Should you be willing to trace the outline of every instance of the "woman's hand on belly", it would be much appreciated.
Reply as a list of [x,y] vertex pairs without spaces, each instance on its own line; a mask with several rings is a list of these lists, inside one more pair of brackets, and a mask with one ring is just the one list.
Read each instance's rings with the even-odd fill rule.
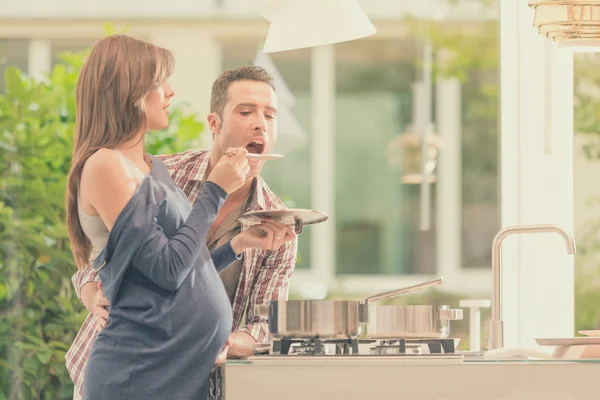
[[231,344],[231,334],[222,350],[219,354],[216,360],[215,364],[216,366],[224,364],[226,361],[229,348]]
[[102,283],[98,281],[98,290],[94,298],[95,305],[93,313],[96,321],[98,331],[102,330],[106,325],[108,321],[109,313],[106,307],[110,306],[110,303],[104,295],[102,289]]
[[229,351],[227,355],[229,359],[243,358],[251,357],[254,353],[254,346],[256,342],[254,338],[245,332],[241,331],[237,331],[230,334],[229,339],[230,344],[229,347]]

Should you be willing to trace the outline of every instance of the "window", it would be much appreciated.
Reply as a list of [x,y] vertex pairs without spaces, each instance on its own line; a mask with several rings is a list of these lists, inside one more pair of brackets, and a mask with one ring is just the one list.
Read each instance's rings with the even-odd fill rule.
[[393,166],[395,159],[403,157],[394,143],[400,133],[412,123],[412,86],[419,73],[415,62],[419,56],[421,46],[412,39],[396,39],[354,41],[336,45],[336,125],[335,137],[336,223],[337,251],[336,274],[361,274],[394,275],[435,273],[435,218],[430,230],[418,232],[419,185],[402,183],[402,170]]
[[[497,19],[468,21],[458,26],[455,21],[422,21],[418,30],[407,20],[407,35],[391,39],[377,39],[353,41],[336,45],[336,196],[337,274],[378,274],[383,275],[434,274],[440,271],[440,249],[445,245],[437,239],[441,213],[459,213],[461,226],[456,228],[461,254],[459,268],[490,268],[491,242],[499,227],[498,190],[498,44]],[[432,122],[441,142],[437,150],[439,159],[456,158],[459,175],[450,175],[439,162],[437,169],[441,176],[431,186],[431,223],[429,229],[419,230],[420,219],[421,199],[419,180],[412,182],[405,175],[413,166],[409,164],[411,154],[406,151],[410,146],[411,128],[419,117],[419,100],[415,98],[414,84],[424,80],[423,60],[425,45],[433,46],[433,59]],[[446,98],[436,99],[437,88],[453,80],[459,81],[460,86],[454,97],[460,106],[451,118],[461,127],[457,136],[448,137],[445,121],[438,120],[441,110],[454,108]],[[460,207],[449,210],[445,200],[448,192],[459,192]],[[419,34],[427,22],[430,28],[423,39]],[[452,153],[453,144],[448,141],[457,141],[458,155]],[[420,145],[413,148],[414,155],[420,155]],[[439,185],[441,180],[446,180],[444,190]],[[394,163],[394,157],[399,158],[400,166]]]
[[54,39],[50,42],[51,46],[51,65],[53,66],[60,62],[60,54],[67,52],[78,52],[87,50],[92,48],[95,43],[95,40],[85,39]]
[[4,75],[6,67],[13,66],[18,68],[23,71],[27,71],[28,67],[28,50],[29,41],[25,39],[0,39],[0,93],[4,93],[6,90],[4,79]]

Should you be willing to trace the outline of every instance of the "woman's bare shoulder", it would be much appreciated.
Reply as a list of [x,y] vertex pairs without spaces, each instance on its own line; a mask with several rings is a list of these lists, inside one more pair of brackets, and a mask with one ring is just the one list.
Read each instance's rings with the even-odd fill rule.
[[118,215],[125,205],[133,195],[139,183],[127,168],[121,157],[116,151],[109,149],[100,149],[89,157],[84,166],[81,178],[81,190],[82,200],[85,204],[89,204],[102,218],[106,226],[110,229],[114,223]]
[[114,150],[106,148],[101,148],[92,154],[87,160],[84,165],[83,173],[87,172],[94,175],[100,173],[111,172],[115,173],[123,169],[119,154]]

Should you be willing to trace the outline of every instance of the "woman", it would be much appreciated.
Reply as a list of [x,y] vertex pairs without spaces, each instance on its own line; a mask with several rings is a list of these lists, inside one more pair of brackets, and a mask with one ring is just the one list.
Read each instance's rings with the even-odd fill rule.
[[78,267],[82,268],[91,258],[99,272],[105,295],[111,305],[109,323],[97,336],[85,368],[83,399],[206,399],[209,373],[226,341],[232,324],[231,306],[217,272],[237,259],[230,242],[209,255],[205,242],[210,227],[225,198],[244,183],[248,168],[245,149],[231,149],[234,155],[223,157],[212,171],[195,204],[191,206],[185,195],[172,181],[163,162],[144,153],[144,136],[147,131],[163,129],[168,125],[169,102],[174,93],[166,81],[173,71],[173,56],[166,50],[126,35],[114,35],[101,40],[94,46],[81,71],[77,85],[77,107],[75,144],[67,191],[67,220],[71,244]]

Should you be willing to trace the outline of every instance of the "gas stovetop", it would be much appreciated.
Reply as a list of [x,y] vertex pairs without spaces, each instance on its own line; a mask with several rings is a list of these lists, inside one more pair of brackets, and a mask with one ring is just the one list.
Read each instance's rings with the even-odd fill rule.
[[258,355],[248,358],[251,364],[277,367],[300,366],[337,366],[341,367],[357,365],[379,367],[384,366],[417,365],[462,364],[465,356],[455,351],[458,340],[452,339],[353,339],[329,340],[314,338],[316,339],[283,339],[274,341],[268,354]]
[[402,338],[394,339],[390,338],[382,339],[339,339],[333,340],[314,338],[312,339],[278,339],[274,340],[268,356],[273,357],[341,357],[345,358],[368,357],[376,356],[380,357],[395,356],[415,358],[437,358],[441,357],[452,358],[464,358],[456,352],[457,339],[406,339]]

